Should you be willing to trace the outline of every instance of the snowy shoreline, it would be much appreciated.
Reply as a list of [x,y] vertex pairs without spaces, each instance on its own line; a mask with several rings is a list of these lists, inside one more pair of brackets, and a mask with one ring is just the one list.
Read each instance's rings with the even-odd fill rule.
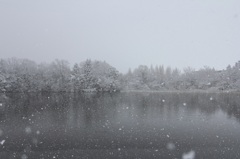
[[143,92],[150,93],[240,93],[240,91],[238,90],[201,90],[196,89],[192,90],[121,90],[122,93],[126,93],[131,92],[142,93],[140,92],[145,93]]

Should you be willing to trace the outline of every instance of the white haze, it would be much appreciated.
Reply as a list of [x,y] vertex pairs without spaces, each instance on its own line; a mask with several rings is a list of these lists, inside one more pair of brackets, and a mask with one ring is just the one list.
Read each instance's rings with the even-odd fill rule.
[[183,68],[189,66],[193,67],[197,69],[206,65],[219,69],[223,69],[229,64],[233,64],[239,60],[240,50],[240,0],[234,0],[165,0],[106,0],[102,1],[86,0],[43,0],[39,1],[25,0],[0,0],[0,58],[16,57],[23,58],[27,58],[39,62],[43,61],[50,62],[57,58],[67,60],[72,64],[76,62],[80,62],[90,58],[94,60],[104,60],[122,72],[126,72],[129,67],[134,68],[141,64],[146,65],[162,65]]

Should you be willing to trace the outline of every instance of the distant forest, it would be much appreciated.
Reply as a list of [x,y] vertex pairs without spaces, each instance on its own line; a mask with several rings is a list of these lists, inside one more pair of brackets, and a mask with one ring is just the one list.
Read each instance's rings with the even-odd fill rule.
[[117,69],[105,62],[99,61],[93,61],[89,59],[80,63],[76,63],[72,68],[67,61],[61,60],[56,60],[51,63],[44,63],[38,64],[33,61],[26,59],[9,58],[9,59],[0,59],[0,92],[82,92],[86,91],[107,92],[112,92],[124,90],[153,90],[157,91],[178,90],[210,90],[214,91],[225,90],[240,90],[240,61],[232,66],[228,66],[223,70],[216,70],[207,66],[201,69],[197,70],[189,67],[181,71],[178,69],[173,69],[170,67],[159,66],[151,67],[141,65],[137,68],[133,70],[129,70],[126,74],[119,73]]

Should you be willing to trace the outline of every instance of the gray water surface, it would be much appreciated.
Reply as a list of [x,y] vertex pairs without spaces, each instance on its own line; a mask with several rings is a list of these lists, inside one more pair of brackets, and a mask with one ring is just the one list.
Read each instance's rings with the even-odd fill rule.
[[185,158],[187,154],[194,158],[240,158],[240,94],[236,93],[145,93],[128,92],[130,93],[100,94],[84,94],[62,93],[42,94],[38,93],[24,94],[17,93],[13,94],[2,94],[0,102],[0,159],[16,158],[25,159],[38,158],[108,158]]

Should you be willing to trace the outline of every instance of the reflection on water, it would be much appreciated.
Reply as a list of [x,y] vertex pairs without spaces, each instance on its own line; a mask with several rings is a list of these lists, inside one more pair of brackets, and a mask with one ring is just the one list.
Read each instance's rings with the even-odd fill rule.
[[172,158],[180,158],[188,152],[196,155],[196,158],[210,158],[239,158],[240,138],[240,95],[236,93],[221,93],[217,94],[205,93],[128,93],[106,94],[84,94],[86,95],[64,93],[60,94],[13,94],[1,95],[0,104],[0,158],[73,158]]

